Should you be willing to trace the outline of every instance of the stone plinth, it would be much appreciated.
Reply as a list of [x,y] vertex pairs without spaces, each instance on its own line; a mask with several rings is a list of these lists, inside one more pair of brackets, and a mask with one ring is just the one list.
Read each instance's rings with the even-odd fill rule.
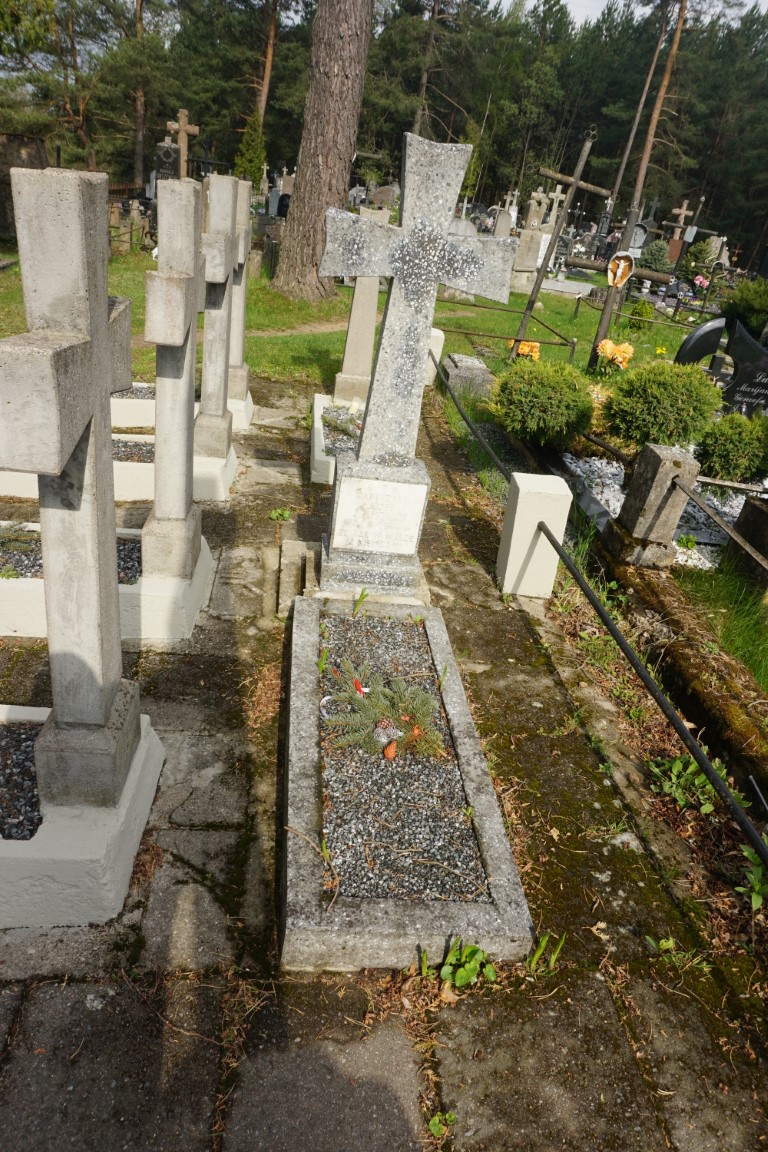
[[[748,496],[740,513],[736,525],[736,530],[768,563],[768,501]],[[768,594],[768,572],[758,564],[734,542],[729,540],[726,546],[726,555],[746,571],[754,582]]]
[[490,395],[494,380],[493,375],[480,358],[454,353],[445,357],[442,366],[452,389],[458,393],[469,392],[478,397],[486,397]]
[[640,454],[621,510],[615,521],[609,521],[603,532],[603,543],[611,554],[626,563],[652,567],[666,567],[675,560],[674,534],[688,498],[673,482],[676,476],[689,487],[694,484],[699,472],[699,465],[695,458],[679,449],[647,443]]
[[497,579],[502,593],[544,599],[551,595],[557,571],[558,555],[537,527],[542,520],[562,544],[573,494],[564,479],[555,476],[521,473],[512,473],[497,562]]

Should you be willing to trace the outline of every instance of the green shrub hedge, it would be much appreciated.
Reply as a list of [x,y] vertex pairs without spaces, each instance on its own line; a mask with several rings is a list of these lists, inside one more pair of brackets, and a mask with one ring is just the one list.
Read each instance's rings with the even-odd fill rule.
[[701,465],[702,473],[713,478],[735,481],[747,482],[762,476],[768,471],[768,418],[758,415],[748,418],[738,413],[730,413],[708,425],[702,434],[695,454]]
[[630,310],[630,314],[628,322],[630,331],[634,333],[638,333],[652,327],[650,321],[654,319],[656,314],[653,304],[646,300],[642,300],[635,303]]
[[563,448],[578,434],[588,430],[592,419],[593,405],[588,378],[572,365],[537,362],[518,357],[509,368],[499,376],[492,408],[495,416],[506,429],[526,442]]
[[755,338],[759,339],[768,320],[768,280],[759,277],[754,280],[742,279],[730,294],[720,301],[721,312],[729,319],[739,320],[742,324]]
[[608,430],[623,440],[641,446],[648,442],[684,446],[697,441],[720,406],[722,395],[699,365],[681,366],[660,360],[639,365],[613,377],[611,382],[612,394],[604,405]]

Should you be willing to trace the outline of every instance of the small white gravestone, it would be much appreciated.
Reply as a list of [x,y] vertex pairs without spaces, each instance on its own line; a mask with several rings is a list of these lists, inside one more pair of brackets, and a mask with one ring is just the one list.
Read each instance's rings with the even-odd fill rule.
[[228,376],[233,279],[233,273],[237,260],[237,229],[236,218],[239,181],[233,177],[214,175],[210,177],[208,192],[207,229],[202,238],[202,249],[205,260],[205,316],[202,379],[200,409],[195,421],[194,450],[196,455],[227,460],[235,455],[232,446],[232,415],[227,409]]
[[[253,411],[253,405],[248,388],[249,371],[244,359],[247,294],[251,230],[250,205],[252,186],[249,181],[239,180],[237,188],[237,205],[236,224],[237,238],[235,260],[232,276],[232,296],[228,377],[228,396],[230,409],[233,404],[249,409],[249,416]],[[249,418],[246,425],[251,423]]]
[[[346,339],[342,368],[335,378],[334,401],[338,403],[354,403],[365,404],[370,384],[374,349],[379,287],[379,276],[358,276],[356,279]],[[385,208],[367,208],[363,205],[360,209],[361,216],[386,224],[389,220],[389,210]]]
[[474,237],[451,237],[448,232],[472,147],[465,145],[440,145],[407,133],[404,142],[400,227],[331,209],[327,214],[327,240],[319,274],[326,276],[359,275],[392,277],[357,459],[338,461],[331,532],[322,557],[321,592],[343,594],[363,585],[371,593],[425,602],[429,596],[416,553],[430,484],[425,464],[414,459],[437,287],[440,283],[506,301],[512,257],[512,242]]
[[35,744],[35,762],[44,823],[22,852],[11,842],[0,842],[0,926],[62,924],[108,919],[119,910],[127,888],[134,856],[151,804],[163,758],[162,748],[146,717],[140,718],[138,685],[122,678],[109,399],[116,378],[124,388],[130,365],[130,302],[107,299],[107,176],[50,169],[39,171],[14,169],[11,175],[28,332],[0,342],[0,465],[38,475],[53,709]]
[[157,343],[157,369],[155,411],[154,505],[142,531],[142,580],[183,581],[178,590],[181,634],[190,636],[200,604],[194,589],[202,596],[212,561],[207,544],[201,537],[201,511],[193,502],[193,450],[198,281],[201,275],[199,251],[201,204],[200,184],[192,180],[161,181],[158,188],[158,270],[146,273],[146,305],[145,340]]

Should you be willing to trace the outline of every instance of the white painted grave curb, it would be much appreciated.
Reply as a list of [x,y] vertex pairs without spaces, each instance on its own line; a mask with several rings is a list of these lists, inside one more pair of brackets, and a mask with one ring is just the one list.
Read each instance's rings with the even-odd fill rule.
[[[148,818],[165,756],[163,745],[151,727],[148,715],[141,715],[141,738],[134,754],[118,808],[42,805],[43,821],[32,840],[22,841],[0,839],[0,928],[43,928],[106,922],[119,913],[127,893],[135,857]],[[0,705],[0,723],[44,722],[50,710]]]
[[[122,398],[118,396],[111,397],[111,421],[113,429],[136,428],[155,429],[155,401],[151,398]],[[243,400],[228,400],[227,406],[233,417],[233,430],[238,431],[247,431],[252,421],[254,410],[254,402],[249,392]],[[200,406],[197,402],[193,408],[196,416]]]
[[[215,565],[207,541],[202,537],[200,554],[191,581],[179,577],[143,576],[134,584],[119,584],[119,602],[121,635],[123,639],[158,640],[175,640],[188,638],[192,635],[199,611],[206,606],[210,598]],[[0,636],[43,637],[47,635],[47,626],[44,593],[44,580],[40,578],[22,577],[17,579],[0,580]],[[121,529],[119,535],[125,538],[141,538],[141,529]],[[18,527],[32,531],[40,530],[38,524],[23,524]]]

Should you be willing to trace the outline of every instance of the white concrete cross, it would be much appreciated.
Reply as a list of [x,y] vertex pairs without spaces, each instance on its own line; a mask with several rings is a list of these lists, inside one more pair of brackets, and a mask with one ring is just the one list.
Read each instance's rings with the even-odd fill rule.
[[563,192],[562,185],[558,183],[554,192],[549,194],[550,206],[550,224],[554,225],[562,203],[566,198],[566,194]]
[[212,175],[209,180],[206,231],[202,238],[202,249],[205,260],[205,317],[201,398],[200,408],[195,424],[194,448],[197,455],[227,459],[231,447],[232,417],[227,408],[233,273],[237,260],[237,217],[238,181],[235,177]]
[[142,532],[142,558],[144,575],[192,578],[200,551],[200,511],[193,503],[193,442],[198,283],[200,276],[201,195],[199,182],[191,180],[170,180],[158,182],[158,269],[146,273],[146,298],[145,341],[156,343],[155,460],[155,503]]
[[184,179],[187,175],[188,141],[188,136],[198,136],[200,132],[199,126],[190,123],[188,110],[180,109],[177,114],[177,121],[167,121],[166,127],[168,131],[177,133],[178,139],[180,166],[180,177]]
[[680,207],[672,210],[671,215],[677,218],[677,225],[674,230],[673,239],[679,239],[682,231],[685,226],[686,217],[694,215],[693,210],[688,210],[688,205],[689,201],[685,199]]
[[40,797],[52,804],[117,805],[139,736],[139,698],[136,684],[122,680],[112,454],[109,409],[110,391],[130,387],[130,301],[107,299],[108,176],[50,168],[42,171],[13,169],[11,175],[28,332],[0,342],[0,466],[38,474],[49,656],[53,699],[53,711],[35,745]]
[[237,240],[234,266],[232,274],[232,302],[230,322],[230,343],[228,377],[228,396],[230,400],[244,401],[248,392],[248,367],[244,361],[244,343],[245,339],[248,269],[251,241],[251,224],[250,209],[252,186],[251,181],[239,180],[237,190],[236,227]]
[[414,456],[436,294],[439,283],[507,302],[513,251],[511,241],[447,236],[472,147],[458,144],[441,145],[407,133],[404,148],[400,227],[388,225],[331,208],[326,215],[327,239],[319,273],[323,276],[387,276],[391,282],[357,459],[408,462]]

